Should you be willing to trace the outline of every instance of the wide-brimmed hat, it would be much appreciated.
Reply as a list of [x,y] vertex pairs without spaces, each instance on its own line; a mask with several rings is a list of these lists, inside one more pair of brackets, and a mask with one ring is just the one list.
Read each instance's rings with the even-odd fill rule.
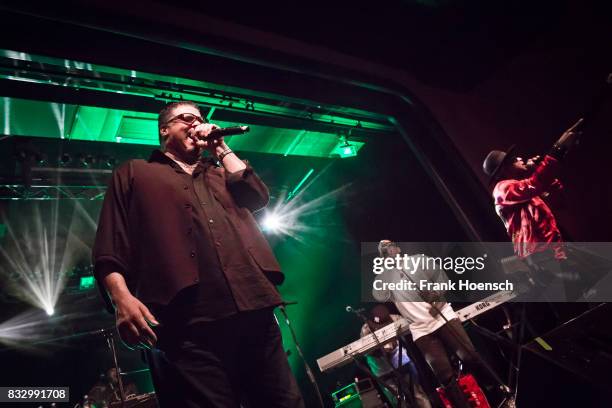
[[496,177],[499,171],[508,161],[512,157],[512,153],[515,149],[517,145],[511,145],[506,151],[494,150],[490,151],[486,157],[483,163],[483,170],[489,177],[489,182],[492,182]]

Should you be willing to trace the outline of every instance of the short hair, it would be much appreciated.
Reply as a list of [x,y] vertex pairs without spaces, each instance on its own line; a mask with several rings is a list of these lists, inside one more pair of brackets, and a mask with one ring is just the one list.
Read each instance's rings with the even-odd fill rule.
[[160,145],[163,145],[163,138],[161,132],[162,127],[166,124],[171,117],[174,109],[180,106],[185,105],[194,107],[200,111],[199,106],[195,102],[186,100],[187,101],[170,102],[166,104],[158,114],[158,133],[159,141]]

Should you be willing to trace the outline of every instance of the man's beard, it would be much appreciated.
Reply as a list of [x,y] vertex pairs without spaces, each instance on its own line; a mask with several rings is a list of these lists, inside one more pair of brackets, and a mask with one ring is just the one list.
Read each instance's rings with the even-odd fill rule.
[[[199,160],[204,150],[204,149],[197,146],[193,140],[188,137],[185,139],[180,141],[176,140],[169,144],[166,144],[165,149],[179,158],[188,164],[192,164]],[[188,141],[189,138],[192,141]]]

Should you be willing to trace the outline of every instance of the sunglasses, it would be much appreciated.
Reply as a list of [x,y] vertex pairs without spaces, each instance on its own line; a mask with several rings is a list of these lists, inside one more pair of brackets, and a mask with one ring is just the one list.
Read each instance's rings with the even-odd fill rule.
[[201,123],[208,123],[208,121],[200,116],[190,113],[183,113],[173,117],[166,122],[166,124],[168,124],[172,122],[177,120],[189,125],[191,125],[197,121]]

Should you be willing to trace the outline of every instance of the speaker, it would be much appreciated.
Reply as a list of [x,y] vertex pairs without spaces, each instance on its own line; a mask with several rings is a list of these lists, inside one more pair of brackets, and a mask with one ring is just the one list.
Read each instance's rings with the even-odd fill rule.
[[336,408],[384,408],[385,406],[379,395],[377,390],[374,386],[371,379],[365,378],[342,388],[331,394]]

